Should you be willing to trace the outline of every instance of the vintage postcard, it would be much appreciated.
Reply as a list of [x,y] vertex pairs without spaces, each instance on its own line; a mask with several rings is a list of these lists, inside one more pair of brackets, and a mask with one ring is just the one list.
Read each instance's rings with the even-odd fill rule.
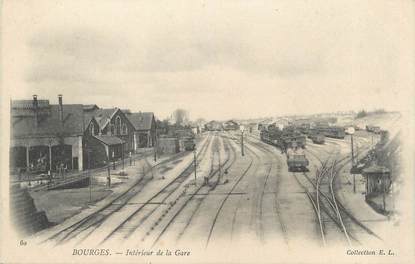
[[51,0],[1,1],[1,193],[0,263],[414,263],[414,146],[415,2],[410,0],[268,1],[138,1],[95,0],[75,1]]

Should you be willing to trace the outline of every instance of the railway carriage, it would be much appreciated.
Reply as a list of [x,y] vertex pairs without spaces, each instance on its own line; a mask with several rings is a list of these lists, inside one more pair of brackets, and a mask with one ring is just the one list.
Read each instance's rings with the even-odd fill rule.
[[340,127],[317,127],[316,130],[320,133],[327,137],[340,139],[344,139],[345,135],[345,131],[344,128]]
[[314,133],[316,134],[312,134],[311,133],[310,138],[314,144],[324,144],[325,142],[325,138],[324,134],[318,133]]

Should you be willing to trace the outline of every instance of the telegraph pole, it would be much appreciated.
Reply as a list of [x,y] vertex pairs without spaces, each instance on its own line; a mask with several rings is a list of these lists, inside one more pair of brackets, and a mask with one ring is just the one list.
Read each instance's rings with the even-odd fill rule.
[[221,173],[222,175],[221,166],[221,158],[220,151],[218,151],[218,156],[219,170],[218,183],[220,183]]
[[158,161],[157,160],[157,152],[156,154],[157,150],[157,142],[158,144],[157,135],[157,125],[155,128],[155,142],[153,142],[154,156],[154,162]]
[[122,143],[122,171],[124,171],[124,143]]
[[196,182],[197,174],[196,170],[197,172],[197,160],[196,153],[196,149],[195,147],[193,151],[194,155],[194,173],[195,185],[197,185]]
[[111,187],[111,183],[110,170],[110,160],[108,156],[107,165],[107,184],[109,189]]
[[354,156],[354,149],[353,138],[353,134],[351,134],[351,153],[352,157],[351,155],[352,162],[352,166],[354,166],[355,161]]
[[[351,155],[352,169],[354,168],[355,164],[354,153],[353,136],[353,135],[355,131],[353,127],[349,127],[348,130],[348,132],[351,136]],[[355,177],[355,173],[351,173],[353,174],[353,192],[356,193],[356,188]]]
[[86,149],[88,162],[88,166],[89,182],[89,200],[91,204],[92,202],[92,175],[90,167],[90,151],[87,144],[86,145]]
[[153,147],[154,151],[154,162],[158,161],[157,160],[156,153],[156,146]]
[[240,127],[241,133],[241,155],[244,156],[244,126],[242,126]]
[[115,158],[114,160],[115,154],[113,149],[112,154],[113,166],[113,170],[115,170],[116,169],[115,164]]

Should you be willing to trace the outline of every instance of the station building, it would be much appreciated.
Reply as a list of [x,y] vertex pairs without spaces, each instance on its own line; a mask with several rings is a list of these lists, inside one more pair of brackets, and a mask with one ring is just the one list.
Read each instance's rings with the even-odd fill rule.
[[63,105],[62,96],[58,95],[59,105],[50,104],[48,100],[39,100],[35,94],[32,100],[17,100],[11,101],[11,121],[10,166],[12,174],[17,169],[24,172],[43,172],[56,170],[58,166],[63,166],[70,170],[83,170],[83,143],[84,129],[86,121],[83,114],[83,105],[77,104]]
[[32,100],[11,100],[11,129],[10,152],[10,172],[16,174],[22,172],[32,174],[38,174],[57,171],[64,168],[66,171],[81,170],[105,165],[110,161],[124,157],[135,150],[135,128],[119,108],[101,109],[97,105],[63,104],[63,97],[58,95],[58,105],[50,104],[49,100],[39,100],[35,94]]

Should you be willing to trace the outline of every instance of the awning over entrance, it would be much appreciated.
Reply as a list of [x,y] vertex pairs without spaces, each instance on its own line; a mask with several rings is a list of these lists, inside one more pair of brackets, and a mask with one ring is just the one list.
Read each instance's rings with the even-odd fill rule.
[[99,136],[94,136],[95,138],[104,144],[108,146],[111,146],[118,145],[126,143],[126,142],[119,138],[115,136],[103,135]]

